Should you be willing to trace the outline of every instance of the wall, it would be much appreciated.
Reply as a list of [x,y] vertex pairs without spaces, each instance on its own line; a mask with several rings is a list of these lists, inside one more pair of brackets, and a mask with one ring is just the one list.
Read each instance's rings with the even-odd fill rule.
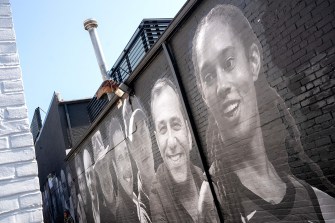
[[[47,181],[49,173],[55,174],[59,174],[55,172],[60,169],[63,165],[63,161],[66,154],[65,150],[70,148],[70,140],[67,136],[66,127],[66,119],[61,117],[62,113],[64,113],[63,108],[59,106],[59,99],[57,94],[54,94],[46,117],[42,128],[38,137],[35,142],[36,158],[38,162],[39,176],[40,182],[40,186],[42,193],[44,190],[44,185]],[[54,141],[50,144],[50,140]]]
[[5,0],[0,0],[0,80],[1,84],[0,99],[0,182],[0,222],[9,222],[13,223],[18,222],[43,222],[41,194],[39,190],[39,184],[37,174],[37,166],[33,144],[32,136],[29,130],[29,126],[24,94],[19,58],[16,47],[11,11],[9,1]]
[[80,140],[83,134],[88,128],[90,124],[87,109],[86,109],[90,100],[86,99],[69,101],[63,101],[59,93],[54,93],[46,116],[42,127],[39,132],[39,134],[35,141],[36,158],[39,171],[39,181],[44,203],[43,209],[45,222],[59,222],[63,220],[63,212],[65,209],[69,209],[69,201],[66,188],[64,184],[65,176],[65,164],[64,160],[68,151]]
[[[331,222],[335,220],[334,153],[334,10],[335,4],[330,1],[234,1],[215,0],[211,1],[188,1],[158,42],[149,52],[126,83],[133,91],[130,97],[121,100],[113,99],[88,132],[85,138],[67,157],[68,172],[67,183],[72,205],[71,213],[78,221],[105,222],[112,219],[117,222],[197,222],[300,222],[304,221]],[[218,14],[207,20],[201,20],[214,8]],[[219,6],[227,3],[236,5]]]

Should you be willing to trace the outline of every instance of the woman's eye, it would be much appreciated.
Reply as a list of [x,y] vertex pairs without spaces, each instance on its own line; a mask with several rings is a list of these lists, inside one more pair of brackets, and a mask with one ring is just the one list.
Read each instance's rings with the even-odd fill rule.
[[206,84],[211,84],[215,78],[215,75],[212,73],[208,73],[204,76],[204,80]]
[[234,69],[235,65],[235,58],[231,57],[229,57],[229,59],[228,57],[224,63],[224,68],[226,71],[230,71]]

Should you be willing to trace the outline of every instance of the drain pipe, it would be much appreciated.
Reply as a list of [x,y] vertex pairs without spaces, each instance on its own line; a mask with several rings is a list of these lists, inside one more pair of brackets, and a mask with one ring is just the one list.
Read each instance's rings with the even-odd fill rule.
[[107,76],[107,72],[104,55],[103,54],[100,42],[97,31],[98,24],[96,20],[89,18],[91,19],[88,19],[83,22],[85,30],[87,30],[89,33],[91,40],[95,53],[100,70],[102,77],[103,81],[104,81],[110,78]]

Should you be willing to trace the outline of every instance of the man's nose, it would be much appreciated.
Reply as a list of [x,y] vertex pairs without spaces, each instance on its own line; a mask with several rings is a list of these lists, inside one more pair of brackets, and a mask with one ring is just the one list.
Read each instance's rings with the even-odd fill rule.
[[227,78],[227,75],[224,70],[223,72],[222,70],[217,73],[217,96],[222,99],[226,99],[227,95],[230,93],[231,89],[231,87]]
[[177,144],[175,136],[170,132],[169,135],[167,144],[168,148],[173,150],[175,149]]

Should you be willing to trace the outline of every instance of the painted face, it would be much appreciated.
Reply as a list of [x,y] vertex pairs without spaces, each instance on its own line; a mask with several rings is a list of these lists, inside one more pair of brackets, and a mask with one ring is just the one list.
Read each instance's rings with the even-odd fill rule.
[[82,195],[78,194],[78,198],[77,211],[78,219],[79,223],[83,223],[86,222],[86,217],[83,205],[83,201],[81,196]]
[[114,148],[115,152],[115,161],[116,171],[118,178],[119,181],[121,185],[125,191],[129,196],[132,196],[133,190],[133,175],[131,162],[126,142],[121,131],[116,131],[114,135],[113,136],[113,141],[116,142],[121,142]]
[[77,203],[77,196],[75,186],[73,182],[72,176],[70,172],[67,172],[67,174],[68,186],[70,190],[70,194],[72,201],[72,202],[75,206]]
[[86,150],[84,150],[83,155],[83,159],[85,171],[85,175],[87,186],[88,189],[91,196],[91,199],[94,200],[96,199],[96,181],[92,164],[92,161],[89,152]]
[[222,134],[223,140],[239,140],[248,138],[255,128],[258,113],[254,81],[257,80],[259,70],[257,70],[257,57],[259,54],[255,56],[255,61],[246,55],[244,47],[240,41],[233,34],[231,28],[220,21],[214,21],[204,26],[199,35],[197,46],[197,56],[202,90],[204,98],[209,109],[216,121]]
[[[83,169],[82,162],[81,160],[77,160],[76,170],[78,178],[78,184],[80,193],[83,199],[85,205],[87,204],[88,196],[87,192],[86,191],[86,181]],[[79,157],[76,159],[80,159]]]
[[154,99],[152,104],[153,108],[152,109],[156,131],[155,133],[161,155],[174,180],[178,183],[183,182],[187,179],[189,165],[189,155],[192,145],[191,136],[186,122],[183,117],[182,112],[180,109],[180,103],[176,94],[171,87],[165,87]]
[[138,109],[134,111],[130,120],[130,146],[129,148],[132,155],[137,164],[139,169],[142,173],[149,172],[154,172],[154,162],[152,150],[152,144],[149,129],[145,120],[146,118],[144,114],[141,110]]
[[91,141],[92,141],[93,148],[94,154],[94,158],[95,162],[98,156],[99,158],[99,154],[101,154],[104,150],[105,148],[103,143],[102,138],[100,131],[97,131],[92,137]]
[[102,190],[104,197],[107,201],[110,205],[113,201],[115,193],[114,194],[113,179],[110,170],[110,165],[112,165],[112,163],[110,153],[108,153],[96,161],[94,166],[94,170],[96,174],[96,175],[99,179],[100,186]]
[[94,171],[92,167],[91,167],[87,169],[85,173],[86,180],[88,189],[91,196],[91,199],[94,200],[96,199],[95,181],[94,175]]

